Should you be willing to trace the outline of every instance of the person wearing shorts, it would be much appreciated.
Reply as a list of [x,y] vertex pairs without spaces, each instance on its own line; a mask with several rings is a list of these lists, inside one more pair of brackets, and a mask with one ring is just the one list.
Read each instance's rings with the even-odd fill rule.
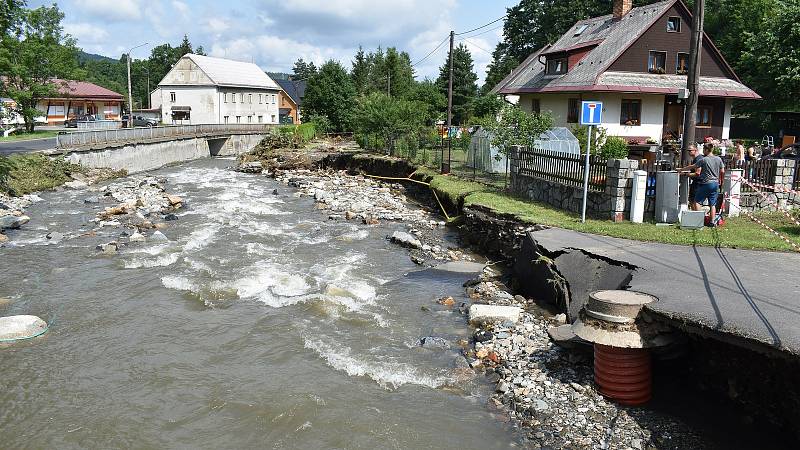
[[[689,168],[679,168],[678,171],[689,178],[689,193],[688,200],[692,210],[696,210],[695,203],[695,199],[694,201],[697,185],[697,178],[700,174],[700,170],[699,167],[691,171],[687,171]],[[689,144],[689,152],[692,159],[691,165],[697,167],[698,163],[705,157],[698,151],[696,144]]]
[[694,196],[693,210],[698,211],[705,200],[708,200],[712,222],[716,215],[716,207],[721,179],[724,175],[724,164],[721,158],[713,154],[713,144],[704,144],[704,157],[696,165],[692,164],[684,169],[691,171],[701,170],[696,178],[696,185]]

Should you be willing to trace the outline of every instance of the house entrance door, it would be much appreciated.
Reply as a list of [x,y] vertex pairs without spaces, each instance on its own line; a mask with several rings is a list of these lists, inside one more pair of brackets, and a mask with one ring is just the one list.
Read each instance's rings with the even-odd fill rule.
[[671,135],[672,137],[677,138],[681,135],[683,131],[684,109],[684,104],[675,102],[666,105],[665,115],[664,132],[665,136]]

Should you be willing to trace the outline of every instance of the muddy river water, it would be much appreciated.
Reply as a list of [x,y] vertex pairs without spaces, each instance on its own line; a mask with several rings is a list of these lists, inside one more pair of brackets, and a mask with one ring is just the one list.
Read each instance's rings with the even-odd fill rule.
[[[11,300],[0,314],[37,314],[52,324],[48,333],[41,338],[0,348],[0,448],[459,448],[507,448],[515,445],[515,436],[493,417],[485,402],[491,385],[454,375],[459,354],[454,342],[468,335],[463,315],[434,307],[433,299],[446,294],[463,299],[463,276],[423,270],[411,262],[406,251],[386,241],[385,235],[405,226],[392,222],[370,227],[345,221],[329,221],[326,214],[314,209],[312,199],[292,196],[293,190],[265,177],[235,173],[224,168],[231,161],[205,160],[156,171],[157,176],[167,178],[167,190],[186,199],[188,205],[164,231],[169,241],[148,241],[124,247],[116,256],[99,256],[94,246],[120,236],[121,228],[103,228],[94,236],[81,236],[94,226],[89,222],[103,205],[84,204],[85,191],[50,192],[25,212],[33,219],[24,229],[11,233],[12,244],[0,250],[0,296]],[[441,335],[454,345],[451,349],[421,348],[420,337]],[[49,232],[63,233],[65,238],[55,245],[44,237]]]

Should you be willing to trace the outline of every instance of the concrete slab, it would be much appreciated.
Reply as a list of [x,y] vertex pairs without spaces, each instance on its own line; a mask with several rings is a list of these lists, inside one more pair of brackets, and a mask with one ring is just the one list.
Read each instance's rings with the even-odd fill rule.
[[434,269],[448,272],[470,274],[479,274],[485,269],[485,264],[467,261],[453,261],[437,265]]
[[659,301],[644,308],[681,324],[710,332],[712,336],[741,344],[754,344],[755,348],[766,346],[800,356],[800,254],[703,247],[682,246],[634,241],[587,234],[553,228],[533,233],[537,242],[550,252],[578,249],[591,254],[637,266],[629,283],[630,289],[654,295]]
[[501,306],[481,304],[473,304],[469,310],[469,321],[474,324],[500,322],[507,322],[518,323],[522,309],[518,307],[508,306]]

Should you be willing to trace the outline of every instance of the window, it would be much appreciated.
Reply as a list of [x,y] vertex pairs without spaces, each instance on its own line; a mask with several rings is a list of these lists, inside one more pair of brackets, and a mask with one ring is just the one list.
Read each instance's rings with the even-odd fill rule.
[[574,36],[578,36],[588,29],[588,25],[586,24],[581,24],[576,30],[574,34]]
[[681,21],[680,17],[669,17],[667,23],[667,32],[680,32],[681,30]]
[[641,100],[635,99],[623,99],[621,103],[621,108],[620,125],[633,126],[637,126],[641,125]]
[[241,116],[236,116],[236,122],[237,124],[241,123]]
[[190,72],[190,80],[193,81],[197,81],[197,73],[195,72]]
[[232,103],[236,103],[236,94],[234,93],[231,94],[232,99]]
[[272,97],[272,104],[276,104],[277,96],[278,95],[273,94]]
[[697,120],[696,127],[711,127],[712,117],[712,107],[708,106],[698,106],[697,113]]
[[227,93],[223,93],[223,102],[226,103],[228,102],[228,97]]
[[175,103],[176,101],[176,93],[174,92],[170,92],[170,102]]
[[240,93],[240,103],[244,103],[244,93]]
[[248,94],[248,100],[251,105],[253,102],[252,98],[252,94]]
[[662,74],[666,74],[666,61],[667,53],[662,51],[650,51],[649,54],[648,69],[650,73]]
[[258,117],[258,123],[263,123],[263,117],[264,116],[260,115]]
[[275,115],[271,115],[271,121],[272,123],[276,123],[276,117]]
[[224,123],[227,124],[229,123],[229,116],[225,115],[227,116],[224,116]]
[[578,123],[579,119],[579,112],[580,100],[576,98],[570,98],[568,101],[568,106],[567,123]]
[[532,99],[531,104],[531,112],[536,114],[540,114],[541,108],[540,103],[540,99]]
[[250,115],[248,117],[248,123],[252,123],[253,121],[253,117],[254,116]]
[[259,104],[262,104],[263,102],[263,94],[259,94]]
[[680,75],[684,75],[688,74],[689,54],[687,53],[680,53],[680,51],[677,55],[676,70],[676,74]]
[[567,62],[566,58],[558,58],[554,59],[547,59],[546,74],[550,75],[554,75],[567,73]]

